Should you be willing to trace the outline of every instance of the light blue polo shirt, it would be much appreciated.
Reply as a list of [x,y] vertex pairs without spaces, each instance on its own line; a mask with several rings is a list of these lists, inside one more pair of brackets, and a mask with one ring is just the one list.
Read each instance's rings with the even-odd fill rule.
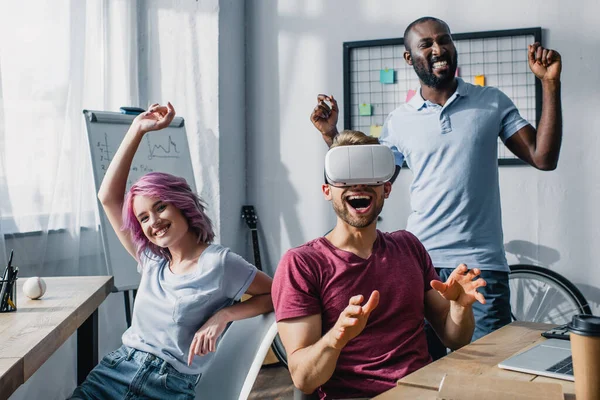
[[409,102],[399,107],[388,116],[379,141],[394,150],[397,165],[402,165],[404,159],[414,175],[410,189],[412,210],[406,228],[418,237],[428,251],[436,268],[454,268],[461,263],[484,270],[509,271],[504,251],[497,161],[499,136],[504,142],[517,131],[528,124],[520,115],[512,101],[497,88],[474,86],[457,77],[458,83],[457,89],[443,107],[423,99],[419,91]]

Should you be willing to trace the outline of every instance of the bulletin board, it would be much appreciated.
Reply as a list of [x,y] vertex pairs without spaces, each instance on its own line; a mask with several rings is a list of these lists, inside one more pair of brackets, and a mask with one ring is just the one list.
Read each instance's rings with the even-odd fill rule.
[[[403,38],[345,42],[343,46],[344,88],[344,113],[345,129],[359,130],[377,137],[388,114],[407,101],[407,96],[419,89],[419,80],[412,67],[407,65],[403,57],[404,49]],[[458,75],[466,82],[496,87],[503,91],[515,104],[523,118],[536,127],[541,115],[541,104],[542,92],[541,83],[530,70],[528,64],[528,45],[537,42],[542,43],[541,27],[533,28],[453,34],[453,40],[458,53]],[[510,152],[498,138],[498,164],[503,165],[517,165],[525,163]]]

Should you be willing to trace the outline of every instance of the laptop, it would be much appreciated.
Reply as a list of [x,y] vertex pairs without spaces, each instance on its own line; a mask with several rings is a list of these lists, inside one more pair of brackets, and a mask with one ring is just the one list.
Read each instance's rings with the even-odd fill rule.
[[509,370],[528,373],[560,379],[574,381],[573,369],[571,355],[570,341],[558,339],[548,339],[526,351],[511,357],[498,364],[498,367]]

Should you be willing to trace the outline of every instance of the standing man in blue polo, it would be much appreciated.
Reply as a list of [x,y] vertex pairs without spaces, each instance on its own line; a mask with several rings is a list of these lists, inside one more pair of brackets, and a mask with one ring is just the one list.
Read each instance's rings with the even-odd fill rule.
[[[483,291],[487,304],[474,306],[476,325],[473,340],[510,323],[510,292],[508,282],[509,270],[504,251],[497,163],[497,137],[501,138],[504,144],[517,156],[539,170],[553,170],[557,166],[562,134],[560,87],[561,58],[558,52],[543,48],[538,42],[528,46],[529,67],[542,84],[543,100],[542,115],[537,130],[521,117],[513,102],[497,88],[475,86],[455,77],[458,58],[449,27],[444,21],[431,17],[425,17],[412,22],[404,33],[405,61],[413,67],[420,80],[421,90],[408,102],[388,115],[379,141],[394,150],[398,171],[404,160],[413,172],[413,181],[410,188],[412,212],[408,219],[407,230],[415,234],[426,247],[442,280],[447,279],[451,271],[463,261],[471,268],[481,268],[481,277],[488,282]],[[311,120],[329,146],[337,133],[338,107],[333,96],[319,95]]]

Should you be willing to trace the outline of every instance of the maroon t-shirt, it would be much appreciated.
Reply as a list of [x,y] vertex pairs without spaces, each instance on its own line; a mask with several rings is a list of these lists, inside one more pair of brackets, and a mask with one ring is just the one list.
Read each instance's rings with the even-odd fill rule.
[[275,274],[272,291],[277,321],[321,314],[323,335],[332,328],[352,296],[362,294],[367,300],[374,289],[380,291],[380,303],[372,313],[363,332],[348,343],[341,353],[334,374],[319,390],[320,399],[360,397],[372,397],[394,387],[398,379],[422,367],[431,361],[424,331],[424,293],[431,289],[430,281],[439,278],[424,247],[415,236],[406,231],[387,233],[378,232],[370,258],[365,260],[350,252],[338,249],[323,237],[311,241],[302,246],[289,250],[282,258]]

